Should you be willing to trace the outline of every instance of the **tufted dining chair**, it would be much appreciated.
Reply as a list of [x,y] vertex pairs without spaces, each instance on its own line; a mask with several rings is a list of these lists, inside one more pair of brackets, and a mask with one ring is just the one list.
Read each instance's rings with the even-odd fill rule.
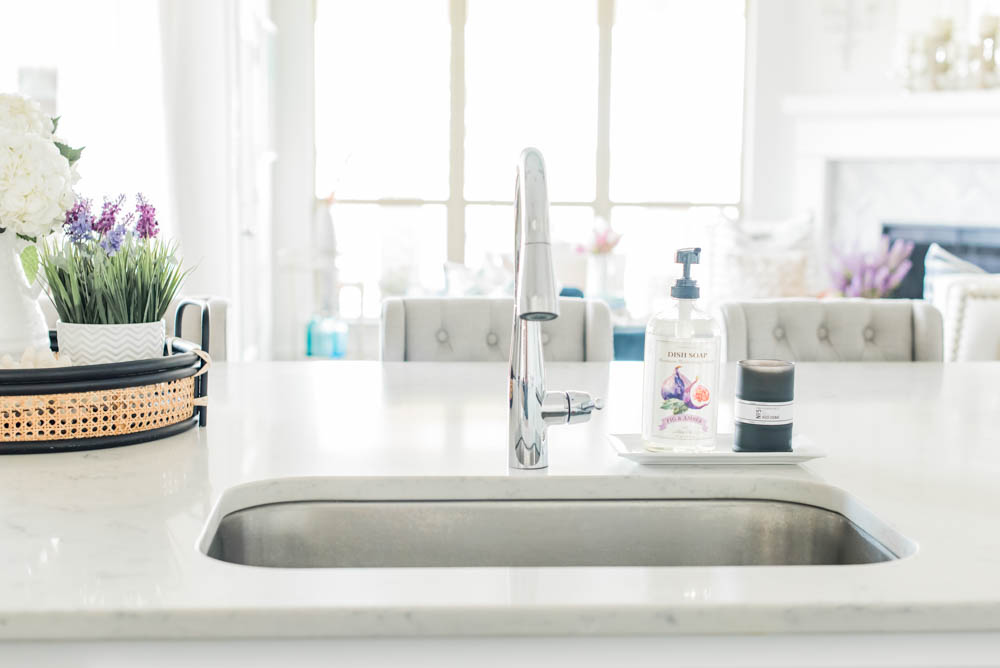
[[943,361],[942,316],[935,307],[924,301],[847,299],[779,299],[771,300],[723,303],[720,307],[726,359],[731,360],[758,358],[799,361]]
[[[383,301],[380,331],[380,360],[388,361],[506,361],[509,357],[514,301],[510,298],[390,298]],[[612,329],[609,307],[603,301],[561,297],[559,301],[560,316],[554,320],[542,323],[543,353],[546,361],[609,361],[613,358]]]

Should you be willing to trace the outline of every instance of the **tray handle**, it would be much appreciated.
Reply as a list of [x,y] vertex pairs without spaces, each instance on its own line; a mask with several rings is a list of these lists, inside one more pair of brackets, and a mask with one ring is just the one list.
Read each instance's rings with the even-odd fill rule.
[[[210,336],[210,316],[209,301],[202,299],[184,298],[177,305],[175,314],[174,335],[180,338],[182,330],[183,317],[187,307],[196,307],[200,309],[201,321],[201,349],[207,353],[209,352]],[[208,374],[204,373],[194,379],[195,384],[194,393],[196,398],[207,397],[208,383]],[[196,408],[199,415],[199,426],[204,427],[207,423],[207,406],[201,405]],[[205,366],[204,360],[201,366]]]

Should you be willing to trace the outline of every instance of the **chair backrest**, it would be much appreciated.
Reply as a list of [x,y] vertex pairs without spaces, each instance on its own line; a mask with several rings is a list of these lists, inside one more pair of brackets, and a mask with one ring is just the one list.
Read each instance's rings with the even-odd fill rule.
[[[209,354],[214,361],[224,361],[227,357],[227,323],[228,301],[222,298],[206,296],[194,298],[207,300],[209,304],[210,328]],[[197,308],[188,308],[184,315],[182,323],[183,331],[179,337],[201,344],[201,322]],[[58,316],[50,300],[43,296],[39,301],[47,322],[49,329],[55,329],[55,323]],[[177,305],[184,297],[176,297],[169,306],[165,317],[167,337],[174,336],[174,317]]]
[[758,358],[797,361],[942,361],[943,349],[941,312],[928,303],[916,300],[816,299],[780,299],[725,303],[720,306],[726,357],[729,361]]
[[1000,275],[990,274],[953,274],[935,277],[933,291],[934,301],[943,314],[945,361],[1000,361]]
[[[383,301],[380,331],[380,360],[389,361],[506,361],[509,355],[514,301],[510,298],[390,298]],[[611,318],[607,304],[601,301],[562,297],[559,301],[560,317],[542,324],[543,353],[546,361],[610,361],[613,355]]]

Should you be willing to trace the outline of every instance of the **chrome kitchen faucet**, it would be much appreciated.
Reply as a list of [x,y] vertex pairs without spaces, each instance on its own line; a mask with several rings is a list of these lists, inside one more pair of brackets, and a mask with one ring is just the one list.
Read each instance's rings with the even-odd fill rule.
[[508,434],[510,467],[517,469],[540,469],[548,466],[547,425],[586,422],[592,411],[604,408],[601,400],[579,391],[545,391],[541,322],[555,319],[559,315],[549,233],[549,206],[544,160],[538,149],[526,148],[521,154],[518,162],[515,190],[514,315],[510,357]]

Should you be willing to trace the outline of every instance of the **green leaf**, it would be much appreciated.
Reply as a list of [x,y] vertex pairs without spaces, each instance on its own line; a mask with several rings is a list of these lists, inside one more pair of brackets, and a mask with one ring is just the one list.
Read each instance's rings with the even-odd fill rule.
[[56,133],[60,119],[61,117],[57,116],[56,117],[52,117],[51,122],[52,120],[52,129],[51,131],[53,134]]
[[37,247],[33,245],[29,245],[21,252],[20,257],[21,262],[27,281],[29,285],[33,284],[38,275],[39,265],[39,259]]
[[85,147],[76,148],[72,148],[63,143],[56,141],[55,144],[59,150],[61,155],[67,159],[72,164],[79,160]]
[[661,409],[670,411],[676,415],[686,412],[688,409],[687,405],[682,401],[675,398],[667,399],[661,406]]
[[17,237],[21,239],[32,243],[36,243],[38,238],[18,233]]
[[48,241],[40,245],[40,262],[50,296],[63,322],[113,324],[157,321],[163,317],[169,303],[190,271],[182,268],[176,257],[176,245],[164,242],[140,240],[129,235],[116,255],[108,256],[95,239],[79,244],[66,239]]

